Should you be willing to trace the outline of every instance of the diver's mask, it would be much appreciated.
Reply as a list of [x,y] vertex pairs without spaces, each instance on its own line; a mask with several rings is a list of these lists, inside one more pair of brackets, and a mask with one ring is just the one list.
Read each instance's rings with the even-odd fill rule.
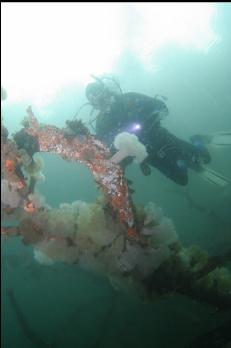
[[95,109],[102,110],[107,110],[111,105],[114,100],[113,96],[109,90],[103,83],[94,82],[88,84],[86,90],[86,96],[89,102]]

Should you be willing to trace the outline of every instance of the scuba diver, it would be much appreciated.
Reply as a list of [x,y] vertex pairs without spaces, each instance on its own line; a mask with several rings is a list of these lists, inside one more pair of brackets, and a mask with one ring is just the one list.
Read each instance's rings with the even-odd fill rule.
[[[204,137],[197,135],[191,137],[191,143],[185,141],[178,138],[161,126],[161,120],[165,118],[169,113],[168,109],[165,103],[166,98],[158,95],[153,97],[133,92],[123,93],[117,82],[113,79],[104,77],[100,78],[93,76],[95,82],[89,83],[86,88],[86,96],[93,110],[98,110],[95,129],[96,135],[101,141],[108,145],[113,155],[116,150],[113,144],[114,139],[120,132],[126,132],[135,134],[139,140],[146,148],[148,155],[140,165],[140,167],[144,175],[148,175],[152,172],[150,167],[155,167],[166,176],[177,184],[184,185],[188,184],[188,168],[200,173],[203,177],[212,183],[223,186],[227,184],[227,180],[221,175],[204,166],[211,161],[210,155],[205,145],[212,141],[213,137]],[[111,88],[108,84],[103,81],[107,79],[114,81],[114,88]],[[122,165],[126,165],[132,161],[128,157]],[[230,138],[230,131],[228,135]]]

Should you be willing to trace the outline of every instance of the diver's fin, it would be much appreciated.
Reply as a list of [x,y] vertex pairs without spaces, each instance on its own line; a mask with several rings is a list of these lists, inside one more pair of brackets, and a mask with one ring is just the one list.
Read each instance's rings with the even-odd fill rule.
[[200,137],[204,144],[219,146],[227,146],[231,145],[231,130],[227,130],[229,131],[223,131],[210,134],[206,135],[200,135]]
[[219,173],[207,167],[203,166],[203,170],[199,173],[202,177],[204,179],[214,185],[223,187],[229,184],[229,180]]

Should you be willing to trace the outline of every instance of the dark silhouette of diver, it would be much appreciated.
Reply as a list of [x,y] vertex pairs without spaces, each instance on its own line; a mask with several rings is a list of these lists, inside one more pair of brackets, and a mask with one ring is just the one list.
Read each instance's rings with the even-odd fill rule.
[[[166,176],[178,184],[185,185],[188,183],[188,168],[200,173],[209,181],[220,186],[227,184],[225,178],[221,175],[203,166],[211,161],[210,155],[205,145],[204,137],[198,135],[191,137],[191,143],[182,140],[171,134],[168,130],[161,126],[161,120],[167,116],[169,112],[165,102],[165,97],[159,96],[151,97],[141,94],[132,92],[126,93],[122,92],[119,85],[112,79],[115,88],[110,88],[104,81],[105,77],[101,79],[93,76],[96,81],[88,84],[86,88],[86,96],[93,109],[99,111],[96,120],[95,132],[98,138],[110,147],[112,153],[116,152],[113,143],[115,136],[122,132],[127,132],[135,134],[141,143],[145,145],[148,155],[144,161],[139,165],[144,175],[148,175],[152,172],[150,166],[156,168]],[[129,163],[129,159],[127,160],[125,164]]]

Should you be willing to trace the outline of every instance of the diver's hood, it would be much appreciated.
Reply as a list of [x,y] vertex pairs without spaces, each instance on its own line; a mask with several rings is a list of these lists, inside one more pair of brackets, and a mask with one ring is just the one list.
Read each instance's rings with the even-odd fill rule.
[[94,83],[89,83],[86,88],[86,96],[90,103],[92,98],[92,97],[96,97],[103,93],[105,88],[106,87],[102,86],[104,85],[96,82],[92,82]]
[[113,78],[105,76],[103,77],[97,77],[93,75],[91,75],[95,80],[95,82],[89,83],[86,88],[86,96],[89,102],[94,108],[99,109],[104,109],[106,104],[107,105],[111,103],[111,98],[116,95],[121,94],[123,93],[118,82]]
[[104,85],[97,82],[92,82],[94,83],[89,83],[86,88],[86,96],[89,102],[92,106],[96,108],[100,108],[100,105],[108,92]]

